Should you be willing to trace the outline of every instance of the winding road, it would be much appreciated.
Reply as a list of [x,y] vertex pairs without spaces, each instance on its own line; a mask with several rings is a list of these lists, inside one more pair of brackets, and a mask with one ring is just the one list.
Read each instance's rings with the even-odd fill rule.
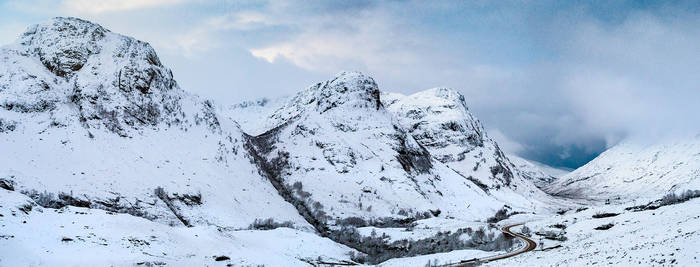
[[534,250],[537,246],[537,243],[526,236],[518,233],[511,232],[510,228],[518,226],[524,224],[522,223],[503,226],[500,230],[505,234],[519,239],[526,245],[518,250],[511,252],[503,254],[497,255],[481,258],[475,258],[467,260],[463,260],[459,262],[442,265],[440,265],[446,267],[465,266],[472,266],[476,264],[485,263],[491,262],[508,258],[524,253]]

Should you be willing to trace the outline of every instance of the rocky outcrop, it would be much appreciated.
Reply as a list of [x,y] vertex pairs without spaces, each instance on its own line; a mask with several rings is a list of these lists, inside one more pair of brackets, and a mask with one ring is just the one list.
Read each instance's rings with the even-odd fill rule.
[[[3,49],[2,66],[0,70],[0,91],[1,107],[9,111],[26,113],[49,112],[55,113],[56,121],[66,120],[78,120],[86,129],[103,128],[123,136],[128,136],[130,130],[156,126],[162,123],[166,125],[181,124],[186,118],[180,101],[188,95],[178,87],[170,70],[163,66],[152,47],[148,43],[113,33],[99,25],[80,19],[59,17],[44,23],[29,27],[16,43]],[[64,118],[60,118],[61,112],[55,109],[78,110]],[[26,63],[36,59],[41,65],[36,67]],[[43,68],[49,72],[38,74],[36,68]]]
[[488,137],[481,123],[468,110],[464,96],[456,91],[444,88],[436,88],[417,93],[409,96],[394,96],[387,108],[395,114],[402,126],[439,161],[449,166],[483,189],[488,190],[510,185],[515,174],[512,165],[494,141]]

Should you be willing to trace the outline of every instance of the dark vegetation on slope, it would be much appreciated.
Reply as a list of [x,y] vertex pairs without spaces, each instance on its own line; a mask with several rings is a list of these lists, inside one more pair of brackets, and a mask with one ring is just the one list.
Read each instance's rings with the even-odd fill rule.
[[[44,208],[60,209],[69,206],[104,210],[109,212],[130,214],[130,215],[144,218],[152,221],[158,219],[156,216],[148,213],[144,210],[143,204],[154,205],[153,203],[146,203],[138,199],[133,203],[118,195],[114,198],[96,199],[90,199],[85,196],[76,196],[71,193],[59,192],[56,196],[54,193],[45,191],[43,193],[33,189],[31,190],[21,190],[20,193],[25,195],[32,199],[38,205]],[[163,201],[172,212],[175,217],[188,227],[192,226],[186,218],[181,215],[179,208],[176,204],[176,201],[188,206],[202,205],[202,199],[201,194],[181,194],[175,193],[170,196],[163,188],[159,187],[154,190],[154,196]],[[0,179],[0,187],[7,190],[14,191],[14,181],[6,179]]]
[[[301,216],[311,225],[316,229],[321,236],[328,237],[329,230],[325,223],[326,215],[321,209],[323,205],[314,203],[310,205],[303,200],[310,197],[310,193],[304,192],[301,183],[296,183],[292,186],[285,184],[281,177],[281,172],[288,164],[289,153],[280,152],[273,158],[269,161],[265,158],[274,148],[274,143],[281,129],[289,124],[285,123],[258,136],[253,136],[243,133],[245,141],[244,148],[248,151],[252,161],[258,168],[260,174],[268,179],[281,197],[287,202],[293,205]],[[314,211],[313,206],[315,206],[318,212]]]
[[568,227],[566,225],[561,223],[556,223],[558,224],[551,225],[548,227],[555,228],[564,230]]
[[292,221],[276,222],[273,218],[269,218],[264,220],[260,219],[255,219],[255,221],[247,228],[250,230],[270,230],[282,227],[289,228],[293,228],[294,225]]
[[545,238],[546,239],[558,241],[566,241],[568,238],[565,236],[566,232],[562,230],[547,230],[545,231],[539,231],[535,232],[535,235],[541,236]]
[[[287,166],[289,154],[285,152],[278,152],[273,157],[268,156],[274,149],[280,130],[288,125],[289,122],[257,136],[251,136],[244,133],[245,142],[244,146],[248,151],[252,161],[258,167],[260,174],[268,179],[283,199],[294,206],[302,217],[317,230],[320,235],[364,253],[353,256],[353,260],[360,263],[368,263],[375,264],[393,258],[446,252],[454,250],[472,248],[486,250],[505,250],[513,245],[514,240],[501,234],[496,236],[492,233],[486,234],[484,230],[461,229],[455,232],[441,232],[430,238],[418,240],[402,240],[389,242],[389,236],[383,235],[361,236],[356,227],[361,226],[394,227],[405,227],[410,228],[412,223],[417,220],[439,215],[440,210],[420,213],[406,219],[382,218],[368,221],[358,217],[351,217],[337,222],[335,228],[327,225],[332,218],[326,215],[321,204],[310,199],[311,194],[303,190],[303,186],[299,181],[291,185],[284,183],[281,175]],[[406,165],[404,169],[408,172],[414,170],[420,172],[429,171],[432,165],[429,160],[421,160],[425,156],[420,153],[416,154],[407,151],[404,158]],[[464,241],[460,237],[465,234],[471,236],[470,240]]]
[[506,219],[512,216],[517,214],[521,214],[523,212],[519,212],[515,211],[509,213],[508,210],[511,208],[507,205],[502,208],[496,212],[496,214],[492,217],[488,218],[487,221],[489,223],[496,223]]
[[362,227],[371,226],[379,228],[405,228],[410,229],[415,226],[416,221],[433,217],[437,217],[441,212],[440,210],[433,211],[433,210],[422,212],[416,212],[412,216],[409,211],[402,209],[398,213],[399,215],[406,216],[406,218],[394,218],[390,217],[376,218],[366,220],[360,217],[349,217],[336,221],[336,225],[343,226]]
[[[428,238],[416,240],[409,240],[405,239],[389,242],[389,236],[384,234],[379,236],[374,232],[369,236],[361,236],[355,228],[350,227],[341,229],[337,242],[341,243],[358,244],[362,244],[362,252],[367,253],[364,255],[353,255],[352,259],[357,262],[362,263],[376,264],[392,258],[407,257],[445,252],[462,249],[476,249],[488,251],[505,250],[512,247],[515,243],[515,239],[501,234],[488,233],[482,228],[475,231],[470,228],[462,228],[455,231],[439,232],[435,235]],[[470,236],[468,239],[462,236]]]
[[617,216],[620,214],[618,213],[599,213],[592,215],[592,218],[596,218],[596,219],[600,218],[604,218]]
[[700,190],[686,190],[686,191],[678,195],[674,193],[670,193],[666,195],[662,198],[648,203],[644,205],[640,205],[626,208],[625,210],[629,210],[637,212],[647,210],[654,210],[664,206],[682,203],[691,199],[700,197]]
[[114,199],[94,200],[81,199],[81,198],[68,193],[60,192],[57,196],[50,192],[39,192],[33,189],[28,191],[24,190],[19,192],[29,197],[33,200],[40,206],[46,208],[60,209],[66,206],[70,206],[100,209],[117,213],[124,213],[139,217],[145,218],[151,220],[156,220],[155,216],[145,213],[139,205],[140,201],[134,204],[126,204],[122,202],[118,196]]
[[613,227],[616,224],[610,223],[602,225],[601,225],[594,228],[596,230],[607,230]]

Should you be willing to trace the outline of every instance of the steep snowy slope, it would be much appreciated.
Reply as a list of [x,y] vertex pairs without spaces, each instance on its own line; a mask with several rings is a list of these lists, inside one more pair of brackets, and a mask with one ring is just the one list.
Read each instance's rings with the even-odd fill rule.
[[168,69],[163,66],[152,48],[146,43],[111,32],[96,24],[73,18],[55,18],[48,22],[30,27],[17,42],[0,50],[0,147],[4,157],[0,162],[0,177],[14,182],[17,189],[46,205],[56,207],[75,205],[131,214],[175,225],[211,224],[236,228],[246,227],[257,218],[274,218],[280,221],[292,221],[302,226],[307,225],[292,206],[284,201],[266,179],[260,176],[243,147],[243,137],[235,123],[219,120],[211,102],[202,101],[180,89]]
[[[288,201],[298,203],[297,207],[319,219],[321,224],[331,225],[353,217],[360,217],[368,223],[389,219],[398,220],[436,216],[443,216],[476,220],[490,217],[505,204],[521,210],[531,210],[540,203],[523,195],[545,195],[522,179],[515,181],[508,162],[496,162],[504,158],[497,146],[489,140],[490,150],[479,150],[480,154],[490,153],[479,159],[490,160],[482,169],[475,170],[470,166],[468,175],[458,173],[464,166],[451,166],[436,159],[445,159],[457,149],[430,151],[438,146],[419,142],[414,137],[395,116],[384,107],[377,84],[372,78],[357,72],[342,72],[332,79],[312,86],[298,94],[270,116],[267,125],[278,125],[261,136],[249,136],[251,152],[256,154],[258,166],[265,170],[278,189],[288,195]],[[474,142],[485,142],[483,137],[474,136]],[[444,129],[435,129],[435,134],[443,134]],[[447,143],[460,141],[447,139]],[[509,189],[498,190],[502,185]]]
[[692,138],[679,139],[650,145],[642,145],[631,142],[624,142],[609,149],[587,164],[556,181],[548,190],[559,195],[593,199],[611,199],[619,197],[625,200],[641,198],[658,198],[668,193],[680,193],[686,190],[695,190],[700,189],[700,137],[696,136]]
[[280,97],[276,98],[264,98],[242,102],[220,109],[219,111],[224,117],[234,121],[239,124],[241,130],[251,135],[259,135],[276,126],[277,125],[270,125],[278,122],[268,120],[267,118],[278,109],[289,101],[289,97]]
[[396,94],[388,95],[387,105],[389,110],[394,113],[400,123],[420,144],[426,148],[435,159],[475,184],[490,195],[494,196],[508,203],[528,203],[516,197],[525,196],[535,199],[543,200],[548,197],[533,185],[532,181],[514,166],[493,140],[489,138],[480,121],[473,116],[467,107],[464,96],[453,90],[442,88],[435,88],[402,97]]

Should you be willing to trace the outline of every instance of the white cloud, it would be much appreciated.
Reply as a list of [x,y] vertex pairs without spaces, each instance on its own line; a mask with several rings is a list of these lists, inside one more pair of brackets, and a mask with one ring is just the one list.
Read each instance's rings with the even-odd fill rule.
[[270,19],[268,15],[258,12],[244,11],[242,12],[212,17],[206,21],[205,25],[211,27],[215,30],[253,30],[268,26],[276,25],[276,23]]
[[146,8],[151,8],[176,4],[184,2],[186,0],[98,0],[100,1],[92,0],[63,0],[63,6],[67,11],[72,12],[91,14],[97,14],[101,13],[123,11]]
[[488,136],[497,142],[500,148],[504,151],[509,154],[514,154],[516,155],[521,152],[525,150],[525,148],[521,143],[516,142],[509,138],[498,129],[492,128],[487,130]]

